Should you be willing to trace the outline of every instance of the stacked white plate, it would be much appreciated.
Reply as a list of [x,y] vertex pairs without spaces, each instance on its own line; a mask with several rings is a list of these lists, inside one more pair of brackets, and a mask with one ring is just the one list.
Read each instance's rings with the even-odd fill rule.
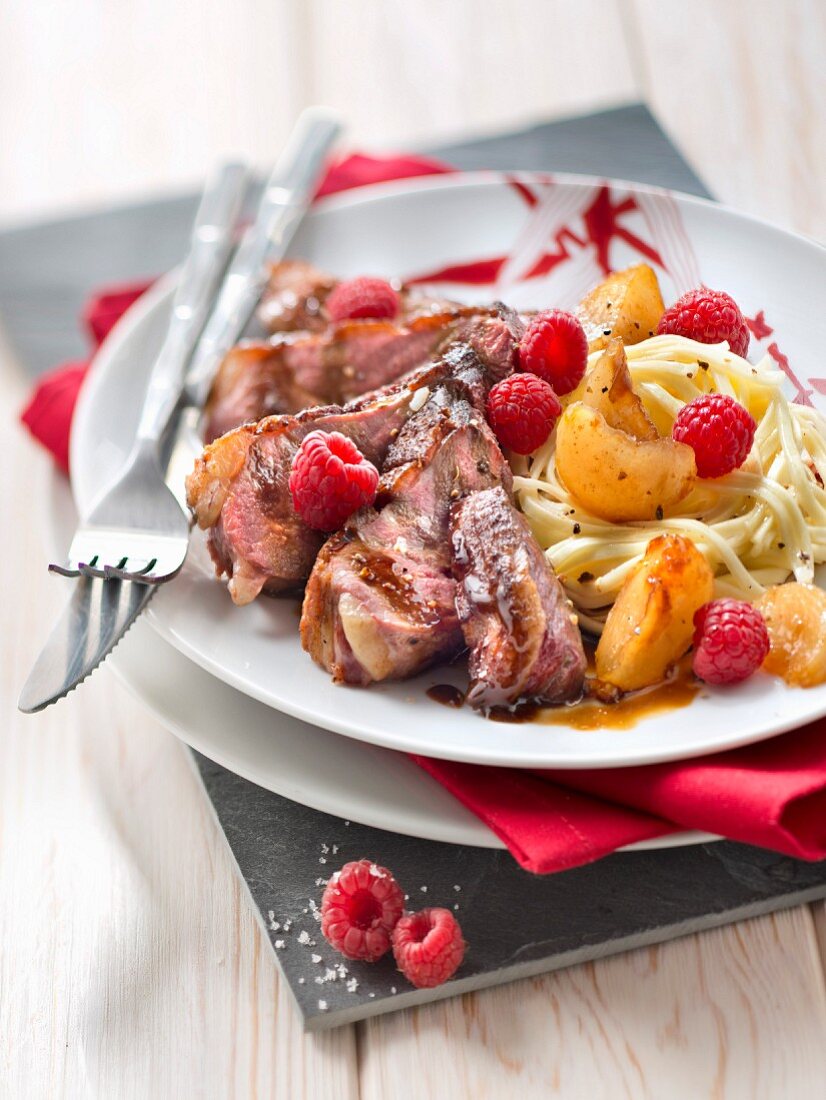
[[[336,687],[300,648],[297,600],[265,598],[239,610],[215,578],[198,532],[182,575],[164,587],[109,660],[123,680],[167,727],[200,752],[258,784],[317,809],[394,831],[457,843],[499,847],[499,840],[406,757],[406,752],[497,766],[563,768],[619,767],[694,756],[768,738],[826,713],[826,687],[800,691],[760,676],[733,690],[705,692],[686,708],[642,719],[632,730],[578,730],[564,725],[490,723],[467,708],[445,709],[425,694],[434,683],[463,683],[462,667],[434,670],[413,680],[358,689]],[[614,181],[499,173],[456,174],[357,189],[322,201],[308,218],[291,251],[343,277],[364,273],[406,278],[427,277],[428,284],[450,296],[483,303],[499,296],[518,307],[573,306],[603,275],[605,263],[615,270],[642,260],[655,262],[667,302],[700,281],[728,290],[751,318],[761,312],[771,335],[752,342],[752,358],[774,345],[798,394],[822,402],[826,389],[811,328],[822,304],[826,252],[814,243],[728,209],[686,196]],[[78,510],[85,510],[129,451],[149,369],[165,329],[173,283],[166,279],[132,308],[102,347],[81,395],[72,436],[72,489]],[[56,481],[52,504],[56,545],[67,545],[73,522],[72,501]],[[495,275],[496,282],[456,284],[444,272],[455,266]],[[698,834],[680,834],[677,843],[704,839]]]

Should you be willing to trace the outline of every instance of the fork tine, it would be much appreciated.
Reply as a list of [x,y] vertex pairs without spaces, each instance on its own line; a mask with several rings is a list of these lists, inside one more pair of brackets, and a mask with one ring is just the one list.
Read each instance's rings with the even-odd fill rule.
[[77,578],[81,576],[80,570],[64,566],[54,563],[50,563],[48,567],[48,571],[69,578]]
[[106,579],[105,567],[97,567],[87,563],[80,562],[78,565],[79,572],[84,576],[91,578]]

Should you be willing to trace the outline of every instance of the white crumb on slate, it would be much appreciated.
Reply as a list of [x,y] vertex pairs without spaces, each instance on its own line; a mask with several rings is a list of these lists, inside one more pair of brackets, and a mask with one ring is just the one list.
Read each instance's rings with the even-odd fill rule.
[[357,991],[359,984],[358,980],[354,977],[347,980],[346,985],[348,992],[353,993]]
[[320,999],[318,1002],[318,1007],[320,1011],[326,1011],[328,1006],[326,1000]]
[[305,984],[305,978],[303,977],[299,977],[298,980],[298,984]]
[[335,855],[339,852],[340,848],[340,846],[336,844],[332,844],[332,854]]
[[426,893],[428,889],[429,888],[425,885],[424,885],[419,888],[422,893]]
[[326,864],[327,860],[325,856],[320,856],[318,860],[319,864]]
[[459,904],[457,903],[455,903],[453,907],[454,910],[458,910],[459,908]]
[[324,978],[321,976],[317,976],[313,979],[315,983],[320,985],[324,984]]
[[[315,886],[320,887],[327,885],[327,880],[321,877],[317,877],[315,881]],[[315,913],[315,908],[314,911]]]
[[397,991],[396,987],[395,986],[391,986],[390,992],[395,995]]
[[309,906],[313,916],[316,921],[320,922],[322,918],[321,912],[319,908],[313,899],[309,899]]
[[326,843],[322,842],[321,845],[321,850],[322,854],[327,855],[330,851],[330,847]]
[[284,949],[286,945],[284,939],[277,939],[274,945],[277,950]]
[[368,995],[369,998],[375,998],[375,992],[369,992]]
[[268,920],[273,921],[275,917],[274,910],[270,909],[268,911]]
[[311,957],[312,962],[316,964],[321,963],[322,959],[320,955],[313,953]]
[[349,820],[345,820],[344,823],[344,825],[348,827],[350,826],[350,822]]
[[310,938],[309,934],[306,930],[302,930],[298,936],[298,942],[305,945],[310,945]]
[[324,978],[324,982],[335,981],[338,979],[338,973],[335,969],[331,968],[326,968]]
[[345,978],[348,973],[347,967],[341,963],[336,964],[336,969],[339,975],[342,979]]
[[406,901],[410,899],[410,895],[406,893],[404,895],[404,900],[406,900]]
[[461,886],[457,884],[454,884],[453,887],[454,891],[459,892],[461,891]]
[[283,931],[287,932],[290,930],[292,923],[292,919],[287,919],[283,924]]
[[277,931],[281,930],[281,924],[277,921],[271,918],[269,926],[270,930]]
[[309,913],[309,909],[310,908],[306,907],[304,909],[303,907],[303,912],[305,915]]

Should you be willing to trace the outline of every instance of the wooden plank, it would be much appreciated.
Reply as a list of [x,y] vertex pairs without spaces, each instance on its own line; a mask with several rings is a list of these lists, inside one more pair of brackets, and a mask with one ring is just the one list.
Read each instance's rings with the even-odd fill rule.
[[354,1034],[350,1027],[319,1037],[304,1036],[286,984],[282,983],[225,843],[182,746],[149,718],[105,669],[57,707],[33,719],[15,713],[16,694],[42,639],[48,616],[65,598],[66,584],[45,574],[40,508],[45,504],[47,461],[10,421],[23,398],[22,383],[10,382],[11,365],[0,349],[3,448],[0,457],[13,538],[6,540],[4,567],[15,580],[3,588],[4,617],[0,643],[0,690],[5,718],[0,734],[0,1092],[9,1096],[263,1096],[347,1100],[358,1096]]
[[668,1097],[672,1100],[717,1096],[753,1098],[808,1095],[813,1083],[826,1080],[826,1055],[822,1040],[826,1017],[823,976],[815,956],[809,910],[800,908],[540,978],[358,1025],[362,1099],[467,1096],[493,1098],[518,1095],[523,1100],[552,1096]]
[[628,40],[638,65],[640,83],[652,108],[719,199],[819,238],[826,239],[826,205],[822,200],[822,182],[826,176],[826,145],[823,128],[823,110],[826,99],[826,66],[823,61],[826,38],[826,6],[819,0],[726,0],[631,0],[626,6]]
[[[404,145],[494,129],[635,98],[635,83],[624,45],[616,5],[602,0],[519,0],[515,4],[494,0],[421,0],[412,4],[405,0],[350,0],[344,5],[331,0],[310,0],[310,33],[313,44],[311,88],[315,99],[341,107],[348,119],[348,139],[354,143]],[[597,44],[608,43],[604,56]]]

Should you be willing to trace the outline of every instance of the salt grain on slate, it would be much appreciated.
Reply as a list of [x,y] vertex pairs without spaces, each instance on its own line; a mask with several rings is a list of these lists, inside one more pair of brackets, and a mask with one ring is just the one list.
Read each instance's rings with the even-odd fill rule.
[[283,949],[286,945],[283,939],[276,940],[274,945],[277,950]]
[[326,1001],[322,999],[318,1001],[318,1007],[320,1011],[326,1011],[328,1006]]
[[305,984],[305,979],[306,978],[302,977],[297,978],[298,984]]
[[321,963],[322,959],[320,955],[313,953],[311,957],[312,962],[316,964]]
[[357,979],[353,977],[346,982],[346,987],[349,993],[354,993],[358,990],[359,983]]
[[302,930],[298,936],[298,942],[305,945],[309,945],[310,941],[310,937],[308,932],[306,930]]
[[424,885],[420,887],[421,892],[426,893],[428,888],[426,888],[428,887]]
[[461,886],[457,884],[454,884],[453,889],[457,892],[461,891]]

